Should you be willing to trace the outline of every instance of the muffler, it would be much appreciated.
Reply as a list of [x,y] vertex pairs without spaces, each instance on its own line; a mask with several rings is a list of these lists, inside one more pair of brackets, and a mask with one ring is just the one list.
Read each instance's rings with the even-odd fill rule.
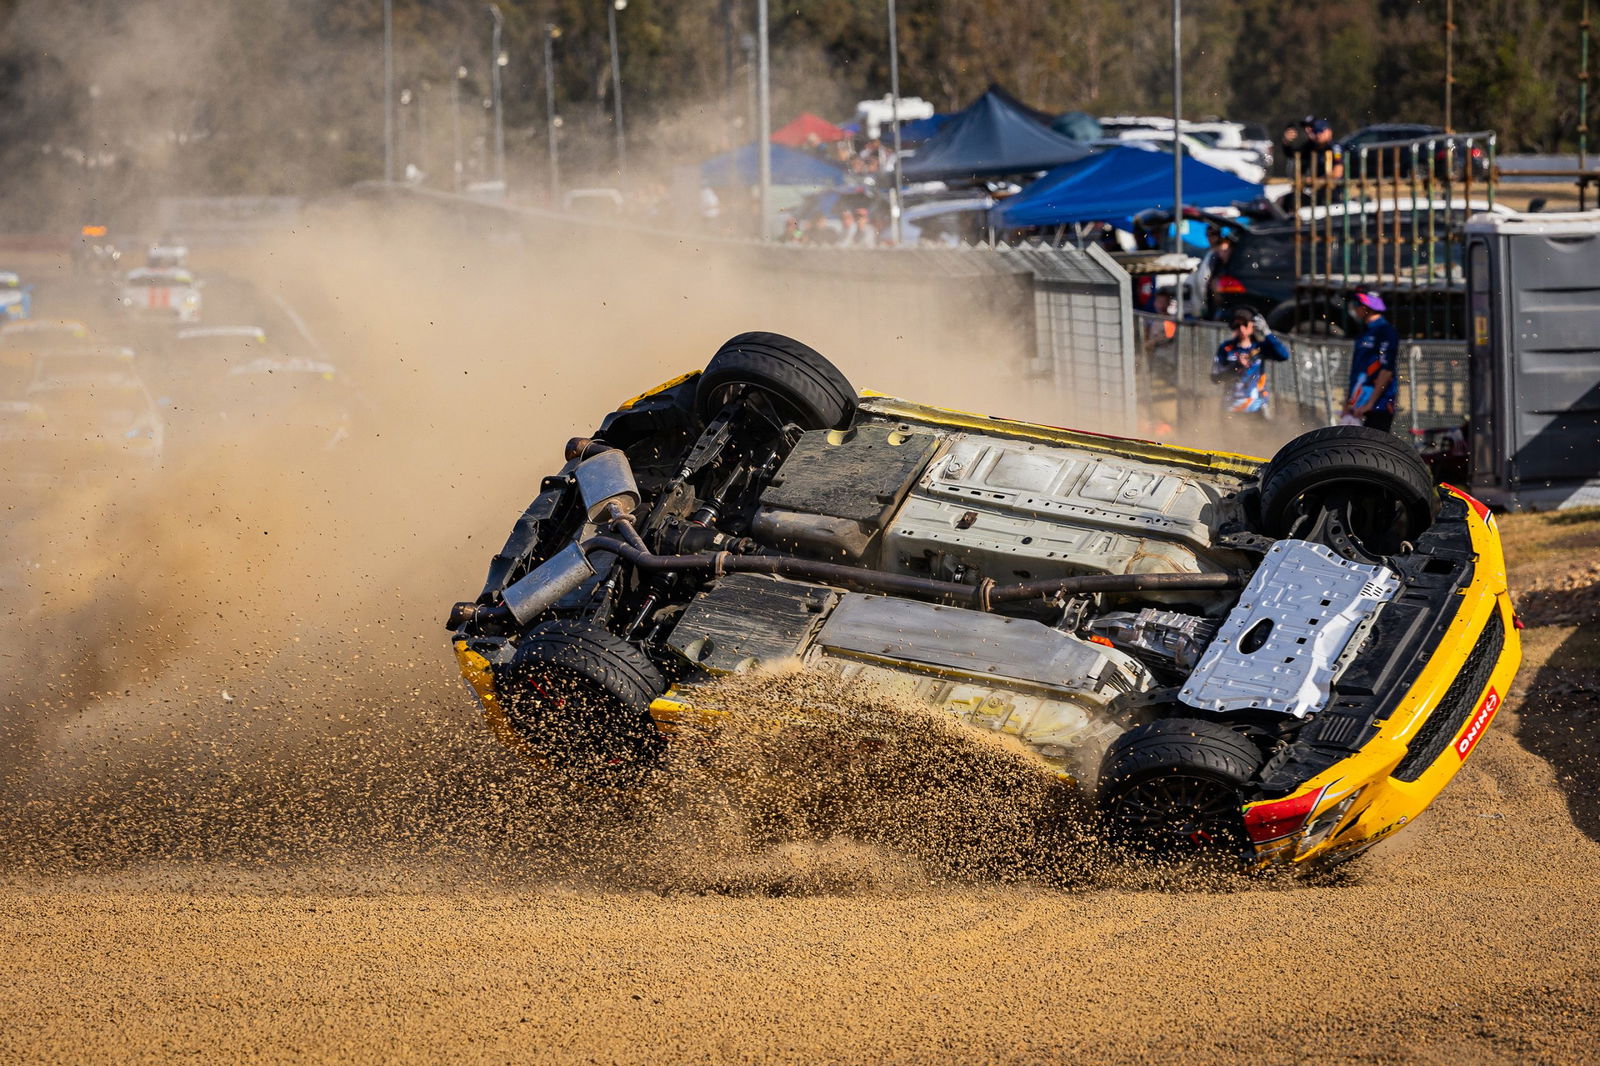
[[641,497],[627,458],[620,449],[610,448],[595,454],[579,463],[573,472],[589,521],[594,522],[605,514],[609,506],[614,504],[622,514],[631,514],[639,505]]
[[554,605],[563,597],[580,586],[596,573],[579,543],[572,543],[525,576],[505,589],[503,593],[503,601],[519,625],[524,625]]

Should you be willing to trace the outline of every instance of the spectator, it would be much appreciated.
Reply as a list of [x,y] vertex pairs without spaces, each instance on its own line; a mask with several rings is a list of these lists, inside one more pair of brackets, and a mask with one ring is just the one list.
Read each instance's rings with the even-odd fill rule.
[[1208,254],[1202,258],[1193,278],[1193,290],[1198,307],[1193,310],[1203,317],[1222,317],[1213,283],[1218,276],[1226,274],[1236,239],[1214,223],[1207,228]]
[[717,228],[721,213],[721,201],[716,191],[709,186],[702,186],[699,196],[699,210],[703,224],[709,229]]
[[1293,177],[1296,172],[1294,160],[1299,159],[1299,174],[1307,180],[1329,178],[1337,181],[1343,174],[1342,156],[1334,143],[1331,125],[1327,119],[1306,115],[1298,126],[1286,127],[1282,144],[1288,175]]
[[1399,338],[1397,330],[1385,317],[1386,305],[1380,296],[1372,292],[1358,291],[1351,300],[1351,311],[1365,326],[1354,345],[1348,395],[1343,422],[1360,424],[1387,432],[1391,430],[1398,393],[1397,363]]
[[879,237],[877,229],[871,217],[869,209],[863,206],[856,209],[857,237],[857,243],[866,247],[876,247]]
[[841,235],[838,243],[843,246],[855,244],[858,236],[855,212],[848,207],[841,207],[839,216],[841,224]]
[[1285,361],[1291,357],[1288,348],[1271,330],[1263,317],[1252,308],[1242,307],[1235,310],[1230,321],[1234,335],[1218,346],[1210,376],[1213,382],[1225,384],[1223,397],[1224,409],[1229,415],[1256,414],[1264,419],[1271,417],[1270,396],[1264,360]]

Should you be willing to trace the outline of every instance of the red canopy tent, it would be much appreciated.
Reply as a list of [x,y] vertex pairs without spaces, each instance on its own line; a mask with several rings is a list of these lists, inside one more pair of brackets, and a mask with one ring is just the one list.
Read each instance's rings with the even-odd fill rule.
[[787,124],[772,133],[771,138],[772,142],[790,147],[800,148],[805,146],[813,134],[820,143],[829,143],[850,139],[851,133],[809,112],[804,112]]

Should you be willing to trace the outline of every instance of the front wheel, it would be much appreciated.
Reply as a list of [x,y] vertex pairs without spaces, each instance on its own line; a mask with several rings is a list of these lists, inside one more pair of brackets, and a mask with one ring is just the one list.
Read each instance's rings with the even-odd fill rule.
[[1104,830],[1113,842],[1155,854],[1180,855],[1241,853],[1245,847],[1241,790],[1262,764],[1261,752],[1252,741],[1224,725],[1203,719],[1167,718],[1136,727],[1115,740],[1103,759],[1097,794]]
[[556,619],[534,627],[523,641],[508,671],[497,677],[496,694],[504,706],[507,723],[534,756],[561,772],[586,783],[624,785],[643,778],[660,763],[666,744],[648,711],[651,702],[667,688],[659,669],[642,651],[601,627],[568,619]]

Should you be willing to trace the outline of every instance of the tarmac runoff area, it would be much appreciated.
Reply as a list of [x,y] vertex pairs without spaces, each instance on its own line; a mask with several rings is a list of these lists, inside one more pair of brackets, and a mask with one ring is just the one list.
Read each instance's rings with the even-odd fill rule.
[[[1286,886],[1127,868],[1066,848],[1070,861],[1041,864],[1033,814],[1049,792],[1009,751],[958,740],[906,707],[910,743],[852,784],[848,810],[832,802],[817,780],[733,746],[731,786],[694,774],[629,802],[589,802],[552,788],[473,728],[437,625],[444,606],[466,591],[562,439],[640,381],[692,362],[703,341],[519,388],[476,361],[566,292],[539,296],[508,324],[435,303],[458,363],[416,365],[420,321],[328,330],[395,421],[338,459],[265,456],[242,440],[147,487],[78,486],[47,507],[12,511],[10,538],[51,545],[29,587],[49,601],[9,599],[0,621],[8,680],[0,870],[0,1060],[19,1062],[891,1062],[1568,1063],[1600,1061],[1600,808],[1593,789],[1600,738],[1600,512],[1500,518],[1525,619],[1526,660],[1510,700],[1460,775],[1421,820],[1330,881]],[[614,343],[625,331],[596,302],[587,331]],[[350,311],[306,297],[295,304],[321,324]],[[402,263],[377,291],[406,307]],[[581,331],[560,325],[543,350],[573,350]],[[307,278],[361,277],[346,258]],[[544,413],[548,426],[510,418],[517,402]],[[778,699],[815,679],[771,678]]]

